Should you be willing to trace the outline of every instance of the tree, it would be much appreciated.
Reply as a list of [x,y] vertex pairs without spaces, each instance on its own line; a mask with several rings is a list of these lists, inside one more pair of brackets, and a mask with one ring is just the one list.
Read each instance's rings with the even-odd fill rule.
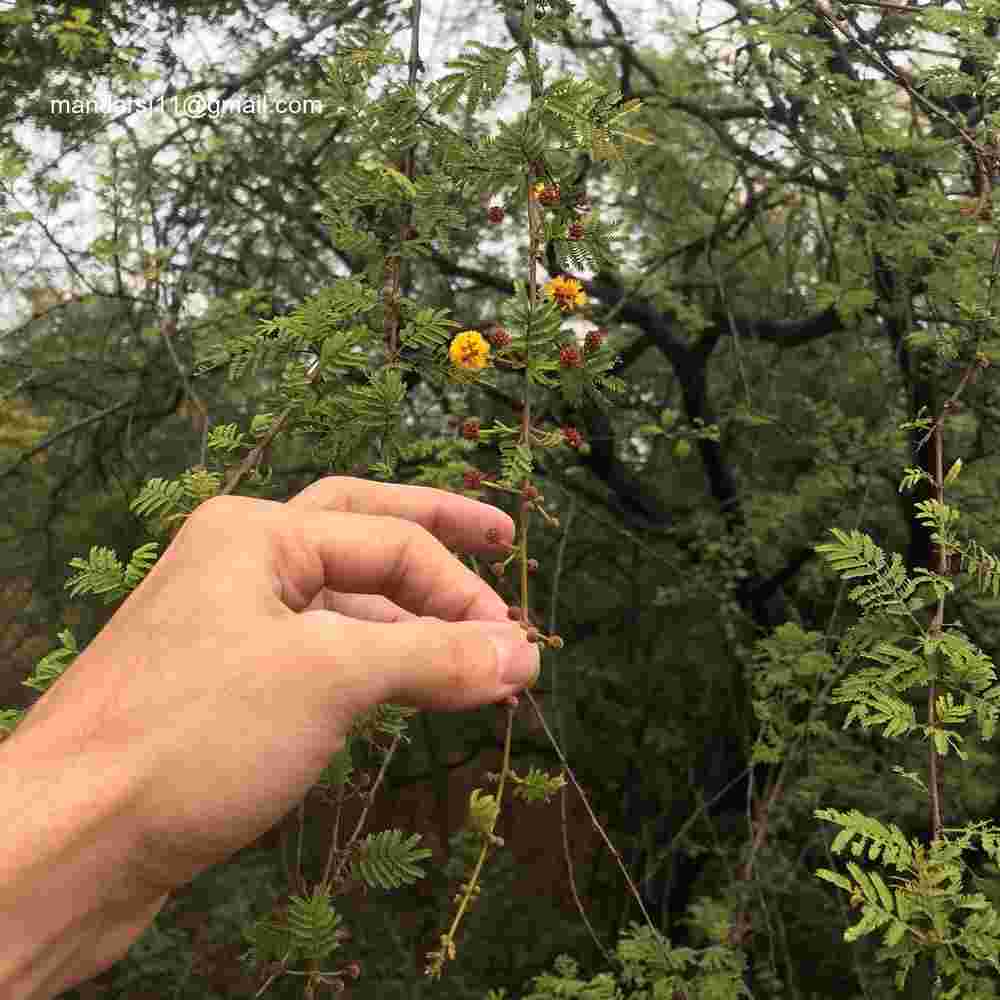
[[[990,581],[993,387],[977,358],[991,353],[997,253],[990,220],[996,159],[992,105],[996,4],[925,8],[733,3],[722,25],[673,24],[674,49],[642,48],[625,27],[626,12],[601,1],[598,27],[554,9],[540,36],[580,57],[587,79],[558,92],[525,68],[521,86],[552,100],[537,136],[526,111],[494,135],[482,112],[531,52],[523,9],[503,8],[509,38],[468,51],[450,81],[425,91],[414,59],[399,56],[404,82],[385,83],[369,117],[353,113],[389,52],[376,7],[364,27],[347,24],[361,9],[301,10],[286,43],[257,49],[253,32],[237,28],[246,64],[231,80],[177,73],[178,84],[226,91],[263,80],[344,109],[315,121],[254,117],[180,122],[166,140],[134,130],[104,151],[105,233],[71,261],[99,300],[62,304],[24,325],[3,362],[17,391],[60,419],[41,466],[14,449],[6,478],[31,476],[19,497],[105,490],[100,481],[73,482],[80,464],[126,476],[118,444],[147,427],[159,449],[127,472],[128,493],[156,506],[145,480],[207,464],[210,439],[231,461],[224,477],[189,476],[181,512],[236,473],[240,446],[225,448],[221,428],[259,414],[243,449],[292,407],[270,447],[275,477],[248,487],[287,497],[290,479],[365,466],[368,473],[460,489],[469,461],[492,482],[524,457],[486,458],[497,420],[510,424],[522,369],[461,385],[444,381],[446,334],[474,329],[493,338],[518,297],[530,227],[542,234],[547,275],[576,273],[605,339],[591,357],[621,357],[610,373],[628,383],[616,406],[571,391],[578,356],[550,352],[561,395],[531,387],[533,423],[577,430],[585,447],[533,453],[531,477],[551,505],[577,504],[572,534],[531,539],[538,562],[534,622],[557,621],[566,648],[551,656],[562,743],[639,881],[643,903],[674,942],[715,940],[744,953],[753,995],[843,995],[894,995],[896,965],[879,962],[868,937],[846,947],[840,937],[855,905],[874,930],[882,889],[852,874],[842,906],[812,872],[835,869],[813,810],[843,827],[835,847],[894,842],[891,823],[911,842],[996,813],[995,758],[985,739],[943,778],[940,753],[873,742],[872,678],[845,690],[858,659],[893,637],[871,619],[846,630],[844,593],[814,555],[832,522],[906,554],[897,572],[943,575],[944,529],[928,508],[953,457],[964,457],[955,489],[981,549],[965,548],[962,565]],[[133,369],[131,393],[112,368],[90,398],[55,409],[34,386],[72,335],[74,348]],[[905,982],[912,995],[929,996],[937,973],[972,996],[993,995],[972,959],[958,979],[918,921],[889,950],[922,956]],[[618,874],[594,867],[588,897],[599,939],[616,938],[634,912]],[[989,603],[968,582],[947,596],[979,650],[994,645]],[[642,102],[631,176],[620,179],[606,130],[633,99]],[[968,839],[963,884],[996,895],[993,847]],[[511,182],[515,139],[546,199],[540,212]],[[825,552],[879,575],[878,554],[852,534]],[[894,696],[940,730],[933,684]],[[864,731],[840,730],[829,698],[854,693]],[[364,370],[349,357],[363,330],[386,335]],[[224,387],[219,373],[252,375],[260,359],[271,361],[245,396]],[[950,409],[944,437],[918,414],[938,415],[959,383],[963,410]],[[515,262],[485,244],[496,231],[519,234]],[[156,424],[182,405],[190,427],[180,455],[177,429]],[[356,327],[325,323],[331,309],[352,307],[366,319]],[[628,750],[619,757],[587,752],[593,731]],[[334,59],[328,76],[310,46],[328,37]],[[479,437],[458,420],[449,437],[442,425],[447,414],[478,419]],[[83,462],[63,447],[83,433],[91,437]],[[914,491],[899,490],[900,468],[911,468]],[[570,219],[584,220],[585,239],[570,239]],[[344,430],[363,414],[372,418],[361,435]],[[350,406],[329,386],[358,389]],[[265,11],[247,6],[243,16],[258,26]]]

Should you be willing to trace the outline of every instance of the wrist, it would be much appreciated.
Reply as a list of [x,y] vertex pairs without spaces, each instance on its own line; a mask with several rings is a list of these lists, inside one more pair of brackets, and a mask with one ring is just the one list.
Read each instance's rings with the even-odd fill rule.
[[112,967],[151,923],[168,897],[134,877],[139,830],[132,804],[137,786],[127,750],[87,749],[57,751],[43,735],[44,725],[19,739],[17,731],[0,746],[0,822],[4,830],[0,851],[0,1000],[39,1000],[49,998]]

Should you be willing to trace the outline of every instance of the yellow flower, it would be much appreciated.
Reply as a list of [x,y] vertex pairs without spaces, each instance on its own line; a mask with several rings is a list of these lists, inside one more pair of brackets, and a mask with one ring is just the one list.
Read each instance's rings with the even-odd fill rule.
[[555,301],[564,312],[570,310],[575,306],[584,306],[587,302],[587,296],[578,280],[562,276],[558,276],[545,284],[544,289],[549,298]]
[[487,361],[491,346],[477,330],[467,330],[458,334],[453,340],[449,350],[449,355],[452,362],[456,367],[474,370],[481,370],[487,366]]

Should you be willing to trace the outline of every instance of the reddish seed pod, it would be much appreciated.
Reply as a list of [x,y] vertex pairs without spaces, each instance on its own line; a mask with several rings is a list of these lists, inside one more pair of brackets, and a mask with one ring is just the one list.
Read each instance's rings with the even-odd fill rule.
[[539,642],[539,634],[537,630],[533,628],[529,628],[526,634],[526,638],[528,642],[535,643]]
[[501,349],[509,345],[511,341],[511,335],[501,326],[497,326],[491,332],[487,334],[487,338],[495,348]]
[[504,570],[504,564],[500,562],[496,562],[491,565],[491,569],[494,574],[498,577],[502,577]]
[[559,184],[551,184],[545,186],[538,196],[540,202],[545,205],[552,206],[559,203],[561,194]]
[[522,615],[522,609],[517,606],[508,606],[507,615],[510,620],[519,621]]
[[530,575],[536,573],[539,567],[539,564],[537,560],[532,558],[527,561],[527,569]]
[[540,494],[537,488],[533,484],[529,484],[523,488],[523,495],[525,498],[534,500],[539,498]]
[[564,368],[577,368],[581,366],[581,361],[579,352],[574,346],[566,345],[561,348],[559,357],[560,365]]

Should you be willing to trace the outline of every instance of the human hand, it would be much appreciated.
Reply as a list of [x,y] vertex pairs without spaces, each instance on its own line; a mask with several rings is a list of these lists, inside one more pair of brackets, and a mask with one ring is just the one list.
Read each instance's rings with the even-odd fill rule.
[[[507,604],[447,549],[497,553],[485,538],[490,527],[509,545],[515,532],[512,519],[494,507],[436,489],[330,476],[317,482],[286,503],[227,496],[210,499],[195,510],[151,571],[69,669],[34,705],[11,738],[30,741],[35,755],[93,751],[127,762],[134,856],[122,860],[143,884],[167,894],[259,837],[301,800],[339,749],[355,716],[383,701],[430,709],[458,710],[500,701],[532,682],[539,666],[539,651],[506,616]],[[509,644],[510,655],[500,656],[490,639]]]

